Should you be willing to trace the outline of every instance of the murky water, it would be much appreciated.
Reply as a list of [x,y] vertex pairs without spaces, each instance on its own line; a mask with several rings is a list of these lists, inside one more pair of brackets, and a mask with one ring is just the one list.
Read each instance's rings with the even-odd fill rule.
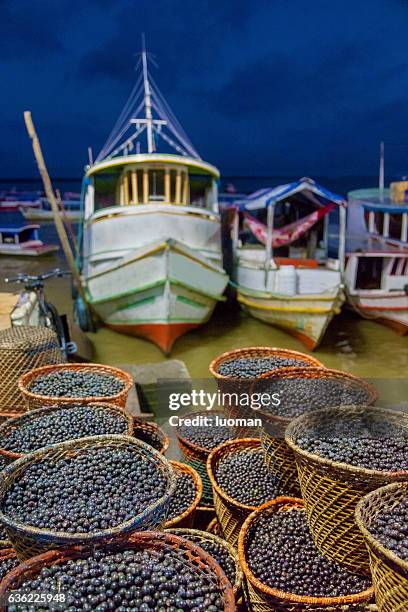
[[[391,330],[372,321],[359,318],[355,313],[343,311],[331,324],[320,348],[313,354],[327,366],[343,370],[372,379],[407,378],[408,362],[408,336],[402,337]],[[286,333],[247,316],[235,305],[223,305],[217,309],[209,323],[197,330],[182,337],[176,341],[171,357],[184,361],[193,377],[202,378],[208,376],[208,365],[213,358],[222,352],[249,345],[265,345],[283,347],[304,351],[303,345]],[[144,340],[119,334],[102,327],[97,333],[90,335],[95,346],[95,360],[109,364],[158,362],[167,359],[158,348]],[[38,273],[63,264],[61,254],[33,259],[0,257],[0,291],[10,291],[10,286],[4,283],[4,277],[16,275],[19,271]],[[48,282],[47,295],[61,312],[72,312],[70,286],[66,280],[59,279]],[[44,227],[43,240],[51,230]]]

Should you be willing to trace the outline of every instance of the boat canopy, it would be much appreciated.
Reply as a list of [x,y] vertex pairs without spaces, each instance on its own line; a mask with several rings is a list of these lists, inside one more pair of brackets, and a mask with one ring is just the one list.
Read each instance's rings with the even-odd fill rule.
[[338,206],[346,206],[346,202],[343,197],[332,192],[320,185],[310,178],[305,177],[293,182],[277,186],[278,187],[260,189],[243,199],[239,199],[224,205],[226,207],[237,207],[241,210],[254,211],[260,210],[274,205],[283,200],[295,195],[299,195],[310,203],[318,207],[325,206],[328,202],[332,202]]
[[394,204],[395,205],[385,203],[379,204],[380,203],[365,202],[361,202],[361,204],[366,211],[371,212],[377,213],[400,214],[408,214],[408,204],[404,205]]

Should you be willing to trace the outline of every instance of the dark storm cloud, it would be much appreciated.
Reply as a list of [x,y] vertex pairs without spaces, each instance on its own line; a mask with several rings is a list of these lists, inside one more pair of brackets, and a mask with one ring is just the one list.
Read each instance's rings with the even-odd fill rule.
[[153,76],[202,156],[221,167],[222,172],[305,174],[340,174],[376,172],[378,141],[408,142],[408,108],[405,102],[408,74],[406,55],[406,25],[408,2],[397,0],[312,0],[221,0],[90,0],[86,3],[69,0],[0,0],[0,68],[4,95],[0,99],[2,130],[3,173],[36,173],[22,118],[23,109],[31,108],[52,172],[81,175],[88,144],[96,151],[102,146],[132,87],[142,31],[146,34],[148,50],[155,55],[160,70],[152,69]]

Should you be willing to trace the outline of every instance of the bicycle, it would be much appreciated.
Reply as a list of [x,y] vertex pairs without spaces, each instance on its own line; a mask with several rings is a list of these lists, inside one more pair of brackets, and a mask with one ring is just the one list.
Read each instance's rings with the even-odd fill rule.
[[65,315],[60,315],[54,305],[46,300],[44,288],[46,280],[52,278],[60,278],[67,277],[72,274],[68,271],[63,271],[57,268],[47,273],[35,276],[22,273],[13,278],[6,278],[5,283],[11,283],[24,284],[24,289],[20,294],[16,305],[10,315],[11,322],[11,326],[15,327],[24,325],[31,326],[44,326],[53,330],[57,335],[63,356],[66,360],[70,356],[78,351],[75,342],[71,341],[69,331],[67,320]]

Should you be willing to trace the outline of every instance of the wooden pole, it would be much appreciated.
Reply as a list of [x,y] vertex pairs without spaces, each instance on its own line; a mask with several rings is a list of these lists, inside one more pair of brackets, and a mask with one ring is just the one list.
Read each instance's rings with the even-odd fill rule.
[[39,140],[35,130],[30,111],[24,111],[24,118],[27,130],[32,142],[32,146],[44,187],[45,192],[52,209],[54,217],[54,221],[57,231],[67,262],[72,274],[73,280],[80,296],[86,305],[87,302],[80,275],[75,262],[68,238],[61,216],[48,172],[46,166],[43,156]]

